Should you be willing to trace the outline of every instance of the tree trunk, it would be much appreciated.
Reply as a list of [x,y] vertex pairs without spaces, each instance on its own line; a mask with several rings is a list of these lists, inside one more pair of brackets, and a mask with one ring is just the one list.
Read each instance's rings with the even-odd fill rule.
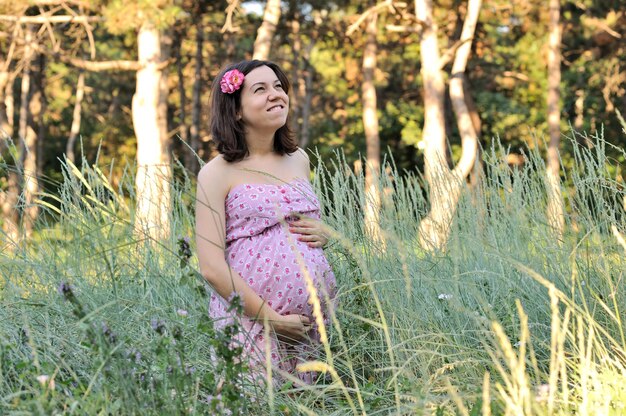
[[84,95],[85,84],[84,83],[85,75],[83,70],[80,70],[77,82],[75,103],[73,113],[73,118],[70,133],[66,147],[66,158],[74,164],[76,163],[75,159],[74,148],[75,143],[80,131],[82,108],[82,102]]
[[302,121],[301,125],[299,145],[302,149],[306,149],[310,141],[310,118],[313,94],[313,74],[314,68],[309,64],[307,59],[305,66],[305,70],[303,82],[300,84],[302,89],[301,93],[304,97],[301,114]]
[[13,87],[15,75],[12,75],[11,71],[13,64],[13,55],[16,44],[15,38],[11,37],[7,50],[1,51],[0,62],[0,152],[2,152],[12,138],[14,133],[13,129],[14,125],[14,106]]
[[262,23],[258,30],[256,39],[254,45],[253,59],[268,60],[271,47],[272,39],[275,33],[281,14],[281,9],[280,0],[268,0],[265,9]]
[[7,177],[7,189],[3,192],[2,199],[2,206],[3,224],[2,228],[3,234],[3,240],[1,245],[2,251],[6,250],[12,250],[18,245],[20,236],[19,233],[19,215],[18,204],[20,189],[19,182],[20,176],[13,166],[9,171]]
[[363,80],[362,89],[363,111],[362,117],[366,142],[366,150],[365,189],[364,225],[366,234],[377,241],[382,242],[380,226],[380,219],[381,199],[379,185],[380,163],[380,148],[379,127],[377,111],[377,98],[375,86],[375,73],[377,62],[377,13],[372,13],[368,18],[366,30],[367,38],[363,55]]
[[291,21],[292,49],[293,58],[292,65],[292,73],[291,77],[292,91],[290,102],[291,116],[291,131],[296,132],[300,131],[301,122],[300,122],[302,107],[302,100],[304,97],[302,93],[303,89],[301,88],[304,84],[302,62],[302,44],[300,36],[300,31],[299,14],[295,12]]
[[[19,212],[17,207],[20,190],[20,175],[17,168],[20,164],[21,152],[14,149],[9,152],[13,155],[12,166],[10,160],[7,173],[7,186],[5,191],[0,190],[0,202],[3,221],[2,222],[2,233],[3,237],[0,246],[1,251],[14,249],[18,243],[19,235]],[[2,130],[0,133],[0,139],[2,142],[2,146],[10,146],[13,139],[14,129],[14,113],[13,80],[10,75],[10,64],[3,61],[2,70],[0,74],[0,127]],[[21,140],[17,139],[13,144],[17,143],[18,150],[21,148]]]
[[445,248],[462,189],[463,182],[473,167],[477,152],[477,135],[466,103],[463,88],[463,78],[471,46],[471,42],[480,8],[480,0],[470,1],[468,5],[468,12],[462,29],[462,39],[469,39],[456,52],[450,88],[451,100],[456,113],[462,140],[462,155],[457,167],[450,171],[447,165],[446,158],[444,103],[444,84],[441,70],[440,55],[437,40],[437,27],[433,19],[432,0],[416,0],[415,4],[418,20],[422,25],[422,35],[420,44],[421,54],[421,72],[424,88],[425,122],[423,132],[425,147],[425,176],[429,186],[430,208],[429,214],[421,221],[419,228],[419,239],[423,248],[430,250],[441,250]]
[[547,214],[549,224],[558,239],[562,238],[565,226],[563,201],[560,186],[560,165],[558,148],[560,141],[560,101],[561,57],[560,47],[561,41],[560,12],[560,0],[550,0],[550,28],[548,58],[548,94],[547,98],[548,114],[548,124],[550,139],[547,155],[547,187],[548,199]]
[[[48,105],[45,86],[46,76],[45,78],[46,71],[47,59],[46,55],[39,53],[39,68],[37,82],[37,86],[40,92],[40,113],[38,119],[35,124],[37,127],[37,178],[43,178],[44,154],[44,147],[47,130],[44,121],[44,116],[47,112],[47,105]],[[39,183],[39,190],[41,190],[41,183]],[[39,206],[37,208],[39,211]]]
[[192,152],[190,148],[189,137],[189,129],[186,123],[187,119],[187,100],[185,88],[185,80],[183,71],[184,67],[182,55],[182,41],[185,34],[180,28],[174,35],[173,51],[176,63],[176,69],[178,85],[179,101],[179,138],[182,143],[180,147],[181,143],[177,141],[176,146],[177,149],[182,149],[182,157],[186,166],[192,159]]
[[171,168],[167,142],[167,88],[166,77],[158,65],[169,58],[169,45],[165,44],[163,34],[153,25],[147,22],[142,24],[137,37],[139,61],[143,66],[137,73],[136,90],[132,102],[132,118],[137,141],[137,162],[135,222],[137,231],[153,239],[162,239],[168,236],[170,229],[169,215],[171,203],[170,183],[171,179]]
[[421,72],[424,91],[424,118],[423,139],[425,143],[425,174],[428,181],[437,172],[446,171],[445,160],[446,141],[445,135],[444,98],[445,87],[443,77],[440,68],[440,55],[437,37],[437,26],[433,19],[433,11],[432,0],[415,0],[415,7],[418,19],[423,25],[422,34],[420,42]]
[[5,118],[0,126],[3,130],[2,134],[6,136],[6,138],[13,138],[14,134],[15,105],[14,100],[14,79],[9,73],[6,85],[3,90],[4,95],[3,98],[2,103],[4,106],[4,110]]
[[22,92],[22,98],[27,100],[22,105],[23,112],[20,116],[20,122],[25,124],[20,126],[24,142],[23,169],[23,183],[22,192],[24,203],[24,210],[22,214],[22,221],[25,233],[25,237],[30,238],[39,210],[35,202],[35,195],[39,192],[38,169],[38,143],[42,113],[42,93],[41,86],[43,73],[42,65],[34,65],[35,61],[34,29],[30,27],[27,31],[25,50],[25,60],[24,77],[27,78],[25,88]]
[[[0,145],[0,151],[2,151],[7,140],[12,137],[13,133],[12,130],[12,126],[9,122],[6,93],[8,84],[11,83],[9,69],[0,68],[0,141],[2,142]],[[4,62],[0,62],[0,67],[4,66]]]
[[445,136],[444,95],[445,89],[443,77],[440,68],[440,55],[437,37],[437,26],[433,19],[433,11],[432,0],[415,0],[415,7],[418,21],[422,24],[422,30],[420,42],[421,73],[424,93],[424,126],[423,131],[425,171],[425,177],[429,186],[430,208],[429,214],[420,222],[419,231],[420,244],[426,249],[430,250],[443,248],[447,239],[449,226],[450,198],[456,199],[447,193],[448,184],[452,184],[454,179],[450,173],[446,163],[445,149],[446,145]]
[[462,30],[461,39],[464,43],[457,49],[453,65],[450,83],[450,95],[455,114],[456,114],[457,124],[462,141],[462,153],[461,158],[454,170],[456,175],[462,178],[467,177],[472,170],[475,162],[478,148],[478,133],[475,128],[466,100],[464,85],[467,63],[471,49],[471,41],[474,35],[475,29],[478,19],[482,0],[469,0],[465,19]]
[[199,170],[199,164],[198,157],[200,150],[200,129],[202,106],[202,89],[203,81],[202,76],[203,66],[204,28],[200,18],[196,25],[196,43],[195,72],[192,96],[192,121],[190,131],[190,145],[195,153],[189,161],[188,168],[196,175]]

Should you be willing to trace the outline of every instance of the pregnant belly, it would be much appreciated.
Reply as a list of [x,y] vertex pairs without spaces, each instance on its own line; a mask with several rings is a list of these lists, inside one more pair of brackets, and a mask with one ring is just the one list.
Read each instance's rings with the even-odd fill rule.
[[250,287],[267,302],[270,307],[282,314],[298,314],[311,315],[312,308],[308,302],[309,296],[306,281],[307,276],[311,278],[318,291],[323,303],[326,297],[333,294],[335,281],[322,249],[309,247],[304,243],[296,241],[295,235],[289,236],[279,224],[254,237],[240,239],[230,244],[226,252],[227,261],[232,268],[239,273]]

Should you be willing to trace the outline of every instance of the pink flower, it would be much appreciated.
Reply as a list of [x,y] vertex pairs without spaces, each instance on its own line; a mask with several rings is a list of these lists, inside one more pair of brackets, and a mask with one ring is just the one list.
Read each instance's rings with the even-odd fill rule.
[[245,77],[243,73],[236,69],[234,69],[225,73],[220,82],[221,91],[224,93],[231,94],[240,89]]

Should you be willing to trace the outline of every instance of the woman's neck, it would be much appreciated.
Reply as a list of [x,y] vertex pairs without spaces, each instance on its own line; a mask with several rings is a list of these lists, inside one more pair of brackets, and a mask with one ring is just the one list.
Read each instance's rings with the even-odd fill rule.
[[261,156],[268,155],[274,153],[274,133],[269,134],[269,133],[262,134],[257,132],[253,133],[248,132],[246,135],[246,141],[248,149],[250,156]]

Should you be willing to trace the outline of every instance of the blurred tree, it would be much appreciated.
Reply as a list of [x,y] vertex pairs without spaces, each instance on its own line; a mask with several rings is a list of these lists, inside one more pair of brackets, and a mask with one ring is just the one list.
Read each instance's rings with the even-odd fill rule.
[[170,189],[172,178],[167,119],[167,104],[169,89],[164,71],[170,57],[171,41],[171,28],[180,9],[175,0],[168,1],[129,3],[109,2],[103,10],[109,30],[116,33],[132,30],[137,32],[138,63],[140,67],[136,74],[136,88],[132,103],[132,117],[137,143],[137,169],[135,181],[136,202],[135,213],[135,224],[140,232],[158,241],[168,236],[170,231],[171,194]]
[[[421,59],[421,72],[424,91],[424,106],[425,116],[423,134],[423,140],[425,144],[425,174],[429,187],[430,211],[420,224],[419,237],[422,246],[427,249],[443,249],[446,243],[464,180],[469,174],[474,164],[477,152],[477,135],[473,127],[465,102],[462,81],[451,84],[452,99],[456,110],[463,142],[463,153],[456,167],[452,171],[447,167],[446,148],[444,102],[445,85],[442,72],[442,58],[440,54],[437,36],[437,25],[433,17],[433,4],[431,0],[415,0],[415,6],[417,18],[422,28],[420,47]],[[456,51],[453,69],[453,76],[458,78],[465,70],[482,0],[469,0],[460,43]]]
[[25,237],[30,237],[38,214],[38,206],[35,202],[35,196],[39,191],[38,160],[39,140],[43,139],[39,134],[42,115],[43,99],[42,85],[43,61],[36,52],[38,48],[38,41],[34,25],[28,23],[25,29],[23,59],[23,66],[21,80],[21,91],[19,125],[19,137],[22,150],[21,154],[22,180],[22,196],[23,204],[22,208]]
[[[0,204],[2,211],[2,231],[3,237],[2,250],[10,250],[14,243],[18,241],[19,235],[19,216],[17,205],[21,186],[19,172],[16,167],[19,163],[20,156],[15,145],[11,146],[14,132],[14,107],[13,86],[17,73],[14,69],[15,65],[14,61],[18,39],[18,27],[16,24],[12,29],[6,31],[6,36],[0,37],[0,139],[0,151],[6,150],[8,162],[4,177],[2,179],[0,190]],[[2,3],[2,13],[17,13],[15,6],[11,7]],[[13,168],[8,167],[12,164]]]
[[562,239],[565,225],[564,220],[564,206],[561,191],[559,149],[561,134],[560,118],[561,110],[560,100],[561,62],[561,37],[560,14],[560,0],[550,0],[549,6],[550,10],[549,31],[550,29],[548,56],[547,61],[548,83],[547,106],[548,113],[549,143],[547,151],[547,183],[548,205],[547,209],[548,219],[557,239]]
[[362,89],[363,111],[362,117],[365,135],[366,147],[365,185],[365,214],[364,223],[365,229],[369,236],[377,241],[382,242],[379,215],[381,207],[381,192],[379,184],[380,164],[380,147],[379,126],[377,110],[377,97],[375,85],[375,78],[377,51],[377,42],[376,37],[378,32],[377,25],[378,17],[377,12],[373,12],[367,17],[366,32],[367,37],[362,63],[363,78]]
[[257,37],[254,44],[253,59],[265,60],[269,59],[272,42],[281,14],[281,0],[267,0],[262,23],[257,32]]
[[72,122],[70,130],[70,134],[66,146],[66,156],[68,160],[75,164],[76,162],[74,151],[75,143],[80,131],[82,109],[82,105],[85,89],[85,76],[84,71],[80,70],[76,87],[75,99]]
[[[375,82],[375,74],[377,67],[377,55],[378,11],[381,6],[371,5],[371,7],[361,15],[355,24],[348,29],[347,34],[349,36],[363,19],[366,23],[365,34],[366,38],[364,46],[362,61],[362,80],[361,93],[363,110],[362,115],[362,120],[366,146],[365,183],[364,228],[367,235],[379,243],[383,243],[380,226],[381,192],[379,184],[380,164],[381,159],[377,97]],[[391,2],[386,2],[383,6],[391,5]]]

